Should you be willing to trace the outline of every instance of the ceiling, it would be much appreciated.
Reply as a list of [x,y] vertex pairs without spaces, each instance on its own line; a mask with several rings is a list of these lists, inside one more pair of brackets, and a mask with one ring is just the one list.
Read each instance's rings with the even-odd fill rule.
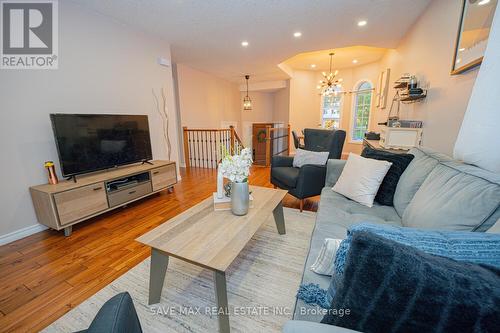
[[[381,48],[362,46],[353,46],[349,47],[302,53],[298,54],[284,61],[284,64],[294,69],[303,70],[312,70],[327,71],[329,68],[329,64],[330,58],[329,53],[334,52],[332,69],[341,69],[354,67],[370,63],[375,62],[381,59],[387,50],[386,48]],[[358,61],[354,64],[353,60]],[[314,69],[311,65],[315,65]]]
[[[286,74],[277,67],[278,64],[298,53],[357,45],[363,45],[387,48],[394,48],[425,8],[430,0],[265,0],[87,0],[83,1],[73,0],[77,4],[113,18],[142,31],[159,36],[171,44],[173,60],[235,82],[244,82],[243,75],[250,74],[255,81],[273,80],[286,78]],[[367,26],[357,27],[358,20],[367,20]],[[303,32],[301,38],[292,37],[295,31]],[[249,46],[245,48],[240,45],[243,40],[249,41]]]

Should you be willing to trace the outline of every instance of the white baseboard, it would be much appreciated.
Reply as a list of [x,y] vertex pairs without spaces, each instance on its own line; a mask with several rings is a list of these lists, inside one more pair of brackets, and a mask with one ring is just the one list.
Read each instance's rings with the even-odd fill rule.
[[5,235],[1,235],[0,238],[0,245],[4,245],[23,238],[44,230],[48,229],[48,227],[40,224],[35,225],[23,228]]

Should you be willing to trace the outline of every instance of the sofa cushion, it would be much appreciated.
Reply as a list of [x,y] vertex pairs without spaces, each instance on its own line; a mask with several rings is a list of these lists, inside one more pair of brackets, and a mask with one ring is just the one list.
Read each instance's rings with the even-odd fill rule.
[[486,172],[475,167],[469,166],[456,162],[448,162],[437,165],[423,183],[406,209],[402,217],[403,225],[408,227],[472,231],[481,226],[498,208],[500,204],[500,183],[495,183],[495,174],[488,179]]
[[350,316],[326,315],[322,322],[365,332],[493,332],[500,328],[500,318],[498,311],[500,304],[500,270],[494,267],[467,263],[425,253],[412,247],[401,244],[367,232],[359,232],[354,235],[348,255],[344,275],[337,287],[337,292],[331,306],[332,309],[350,309]]
[[332,238],[337,238],[344,239],[346,236],[347,228],[354,224],[361,222],[370,222],[391,225],[401,226],[401,219],[393,207],[381,205],[376,203],[371,207],[367,207],[345,197],[329,188],[323,188],[318,210],[317,221],[322,221],[322,223],[336,224],[343,227],[342,234],[332,235]]
[[277,179],[282,183],[291,188],[295,188],[296,186],[300,170],[299,168],[287,167],[275,167],[273,168],[272,169],[272,177]]
[[[374,223],[380,223],[386,225],[392,225],[401,226],[401,219],[393,207],[376,204],[370,208],[350,200],[335,192],[330,187],[325,187],[322,191],[317,213],[315,227],[311,239],[309,252],[305,264],[301,284],[318,284],[319,287],[326,290],[330,284],[331,277],[314,273],[310,268],[314,263],[319,253],[325,238],[333,238],[344,239],[347,234],[347,228],[357,223],[367,221]],[[303,300],[297,299],[294,312],[294,320],[320,321],[324,314],[319,306],[306,304]]]
[[393,204],[399,216],[403,216],[404,211],[428,175],[434,168],[439,163],[439,159],[436,157],[444,158],[444,156],[434,155],[427,151],[419,148],[413,148],[408,152],[414,156],[414,158],[410,163],[399,179],[395,192],[393,200]]
[[488,233],[495,233],[500,234],[500,217],[493,226],[486,231]]
[[396,187],[401,176],[411,161],[413,160],[414,156],[410,154],[398,154],[376,149],[373,149],[369,147],[365,147],[361,155],[363,157],[391,162],[392,164],[382,182],[374,200],[383,205],[393,206],[393,200]]

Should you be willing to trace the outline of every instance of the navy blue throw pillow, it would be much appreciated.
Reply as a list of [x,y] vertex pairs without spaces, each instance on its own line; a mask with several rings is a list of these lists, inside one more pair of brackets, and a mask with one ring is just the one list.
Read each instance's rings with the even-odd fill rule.
[[[338,281],[337,290],[329,312],[321,322],[368,333],[373,332],[403,332],[407,333],[438,332],[497,332],[500,325],[500,269],[491,266],[461,262],[427,253],[368,232],[358,232],[353,236],[343,277]],[[339,316],[335,315],[335,309],[349,309],[349,315]]]
[[402,174],[415,156],[411,154],[398,154],[370,148],[366,147],[361,154],[363,157],[391,162],[392,164],[381,184],[375,198],[375,201],[382,205],[393,206],[393,200],[397,184]]

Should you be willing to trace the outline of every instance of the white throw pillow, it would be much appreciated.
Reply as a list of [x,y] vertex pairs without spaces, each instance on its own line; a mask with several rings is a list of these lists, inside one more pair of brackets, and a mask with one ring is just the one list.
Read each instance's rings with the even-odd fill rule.
[[299,168],[304,165],[308,164],[321,165],[325,165],[328,159],[329,152],[317,152],[300,149],[296,149],[295,155],[293,159],[293,167]]
[[338,239],[326,238],[324,241],[316,260],[310,268],[315,273],[323,275],[333,275],[334,271],[334,262],[336,254],[342,240],[343,239]]
[[356,154],[350,153],[348,159],[338,180],[332,189],[336,192],[341,194],[348,198],[368,207],[372,207],[374,199],[380,186],[392,163],[373,159],[365,158]]

